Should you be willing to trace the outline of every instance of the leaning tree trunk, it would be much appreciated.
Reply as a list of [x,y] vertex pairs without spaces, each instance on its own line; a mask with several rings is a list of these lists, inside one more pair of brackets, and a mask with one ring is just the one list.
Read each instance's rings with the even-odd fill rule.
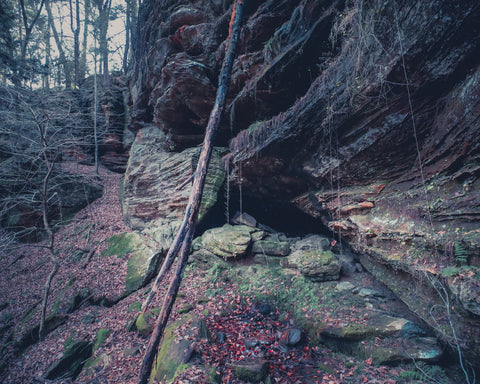
[[[161,339],[176,298],[188,257],[197,219],[207,172],[213,146],[213,139],[220,121],[222,113],[225,107],[227,92],[230,81],[235,52],[240,30],[240,25],[244,3],[243,0],[236,0],[233,6],[223,65],[220,74],[216,100],[209,119],[201,152],[195,173],[195,178],[183,222],[172,246],[175,250],[169,252],[170,259],[173,260],[181,242],[181,248],[174,277],[173,277],[163,302],[162,309],[158,317],[140,368],[139,384],[146,384],[149,378],[154,359]],[[164,265],[169,262],[165,260]]]

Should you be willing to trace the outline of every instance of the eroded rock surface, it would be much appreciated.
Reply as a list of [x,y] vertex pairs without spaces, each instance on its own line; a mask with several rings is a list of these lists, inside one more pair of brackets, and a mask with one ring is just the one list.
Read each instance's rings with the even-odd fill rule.
[[[164,250],[168,248],[183,218],[186,206],[189,198],[191,187],[190,179],[195,170],[200,148],[190,148],[179,153],[168,151],[168,141],[165,135],[155,127],[148,127],[139,132],[131,149],[131,153],[123,184],[122,201],[122,208],[126,223],[136,230],[144,232],[156,240],[160,248]],[[220,150],[214,150],[207,176],[199,216],[200,220],[215,203],[218,191],[223,183],[225,173]]]

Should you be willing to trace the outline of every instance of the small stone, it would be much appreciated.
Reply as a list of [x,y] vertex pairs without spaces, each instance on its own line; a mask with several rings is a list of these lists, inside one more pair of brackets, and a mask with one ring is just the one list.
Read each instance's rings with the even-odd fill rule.
[[347,281],[343,281],[345,282],[341,282],[336,285],[336,289],[341,292],[351,290],[352,290],[356,287],[353,284]]
[[243,342],[246,348],[251,349],[257,346],[258,344],[258,340],[252,339],[245,339]]
[[369,297],[372,298],[383,298],[385,297],[383,294],[376,290],[369,288],[361,288],[358,293],[359,296],[367,298]]
[[225,333],[221,332],[217,332],[216,336],[218,343],[222,344],[225,343],[226,339]]
[[283,332],[280,338],[280,342],[285,345],[288,346],[294,346],[298,344],[299,344],[302,339],[302,333],[299,329],[295,328],[291,328]]
[[255,228],[257,224],[257,220],[252,216],[249,214],[245,212],[239,213],[241,212],[236,212],[234,216],[230,221],[234,224],[240,225],[244,225]]
[[268,303],[261,303],[257,308],[258,312],[263,315],[269,315],[272,311],[271,305]]
[[248,382],[254,383],[258,383],[263,380],[266,376],[268,372],[268,363],[266,360],[259,358],[255,358],[253,359],[246,359],[234,362],[232,364],[233,369],[238,379]]

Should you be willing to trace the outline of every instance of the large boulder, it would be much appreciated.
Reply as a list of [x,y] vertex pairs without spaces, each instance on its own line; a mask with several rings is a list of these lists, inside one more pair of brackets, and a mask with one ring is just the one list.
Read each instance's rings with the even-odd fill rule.
[[252,248],[252,253],[267,256],[272,256],[283,257],[289,255],[290,251],[290,242],[286,241],[287,239],[282,238],[282,240],[278,234],[270,234],[265,239],[261,239],[254,242]]
[[432,337],[426,337],[426,332],[414,323],[404,318],[396,317],[377,311],[367,310],[363,321],[354,323],[345,323],[329,327],[321,333],[324,343],[341,352],[353,354],[362,359],[371,358],[375,364],[394,364],[406,361],[419,361],[434,362],[439,360],[443,354],[443,349],[437,339]]
[[44,378],[49,380],[63,378],[70,378],[74,380],[82,370],[83,366],[87,360],[92,354],[93,343],[83,340],[77,340],[67,347],[62,357],[58,360],[49,366]]
[[207,230],[194,245],[194,249],[197,250],[202,248],[216,255],[225,259],[241,257],[245,255],[250,251],[252,239],[252,233],[258,231],[257,229],[243,225],[237,225],[233,226],[229,224],[225,224],[224,226]]
[[323,251],[311,249],[307,250],[303,250],[295,251],[287,257],[287,263],[282,264],[286,267],[298,269],[303,275],[315,281],[326,281],[337,280],[340,278],[341,264],[331,251]]
[[154,275],[161,260],[162,255],[154,241],[146,237],[133,232],[130,232],[112,236],[108,241],[109,247],[101,255],[106,256],[116,255],[118,257],[129,256],[127,264],[127,272],[125,280],[125,284],[126,292],[132,292],[144,286]]
[[[196,342],[201,338],[208,339],[209,335],[205,321],[191,315],[185,315],[180,319],[166,327],[160,348],[158,352],[156,362],[152,371],[152,377],[161,382],[171,383],[178,372],[179,368],[184,368],[189,361],[195,349]],[[181,333],[184,337],[179,338],[177,335]]]
[[[123,184],[121,200],[123,214],[126,222],[131,228],[145,233],[152,237],[157,242],[160,249],[167,250],[182,221],[188,201],[191,189],[191,184],[189,180],[195,169],[199,154],[201,148],[189,148],[179,153],[170,151],[169,142],[165,134],[153,126],[145,128],[138,132],[130,153],[130,157]],[[221,159],[222,149],[214,149],[208,170],[199,215],[200,221],[217,200],[217,194],[224,181],[225,174],[224,165]]]

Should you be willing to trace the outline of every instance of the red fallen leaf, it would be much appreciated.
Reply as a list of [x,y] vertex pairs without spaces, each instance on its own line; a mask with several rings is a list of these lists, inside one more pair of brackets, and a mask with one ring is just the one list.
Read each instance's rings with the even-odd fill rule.
[[364,201],[357,204],[362,208],[373,208],[374,206],[374,204],[372,202],[368,201]]

